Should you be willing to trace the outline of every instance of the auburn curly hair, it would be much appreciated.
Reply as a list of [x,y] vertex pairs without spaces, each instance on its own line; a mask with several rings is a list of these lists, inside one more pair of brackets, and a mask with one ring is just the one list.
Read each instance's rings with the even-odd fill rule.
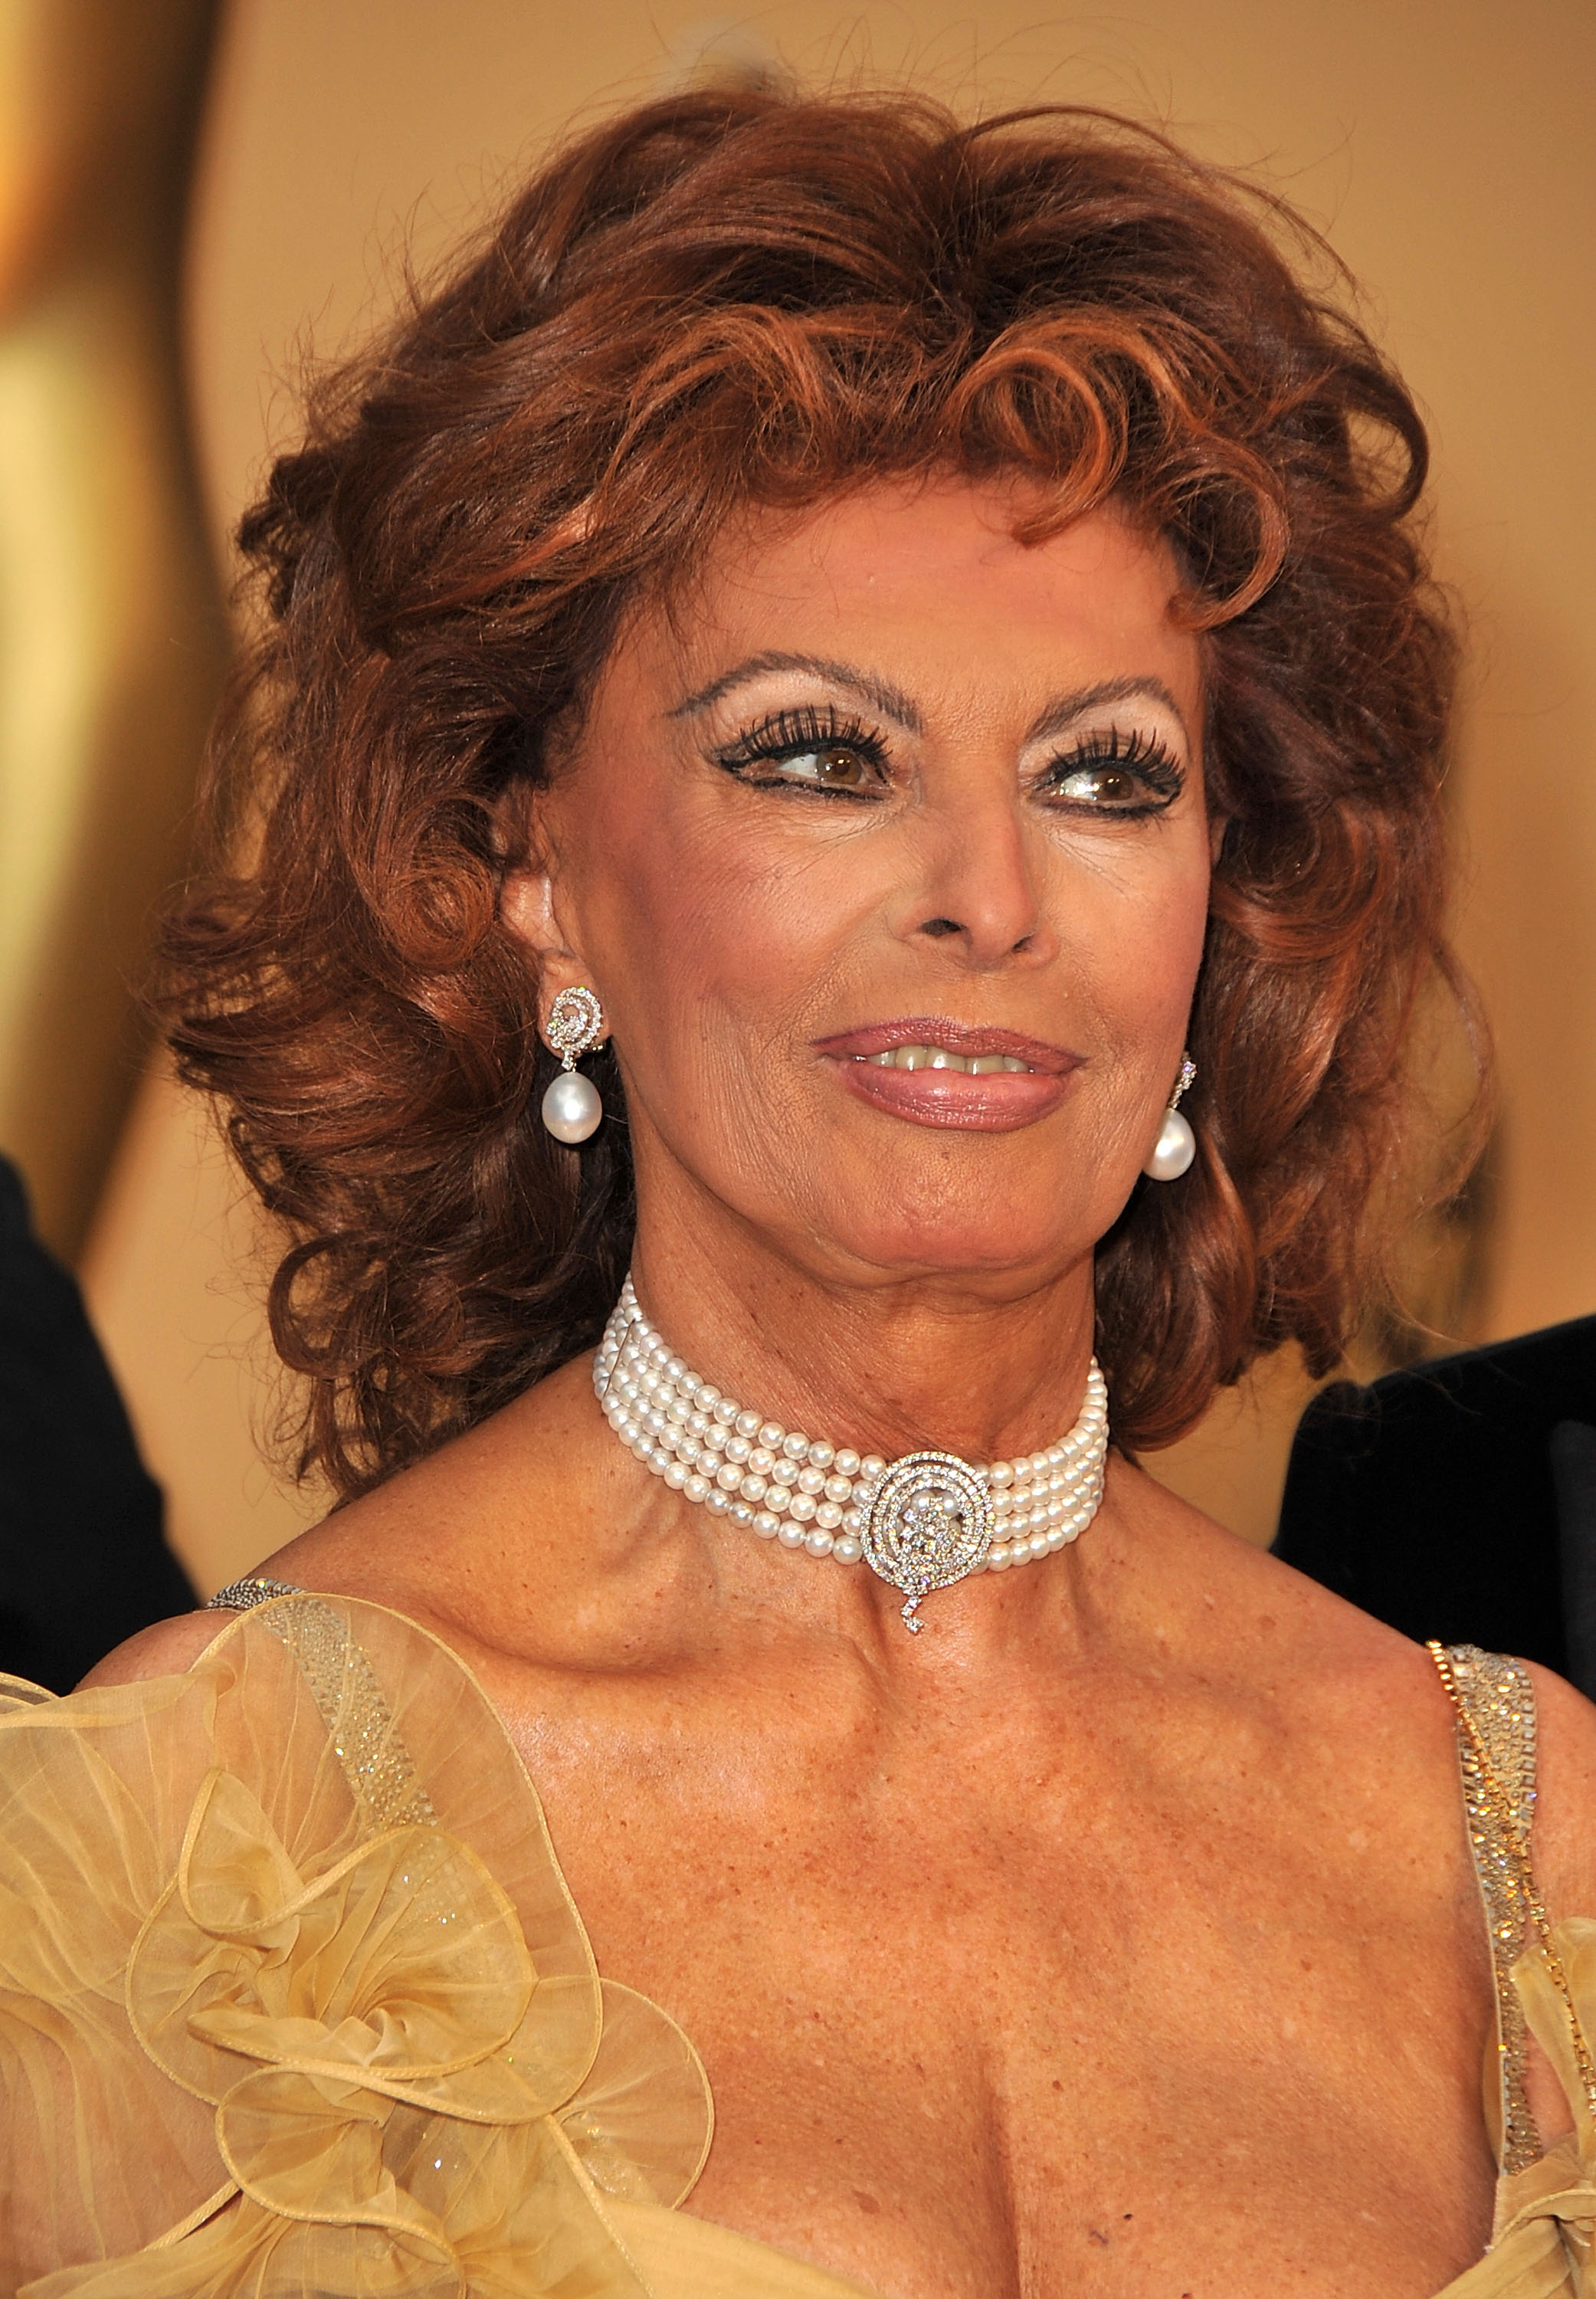
[[[1276,201],[1131,124],[1074,109],[1038,109],[970,127],[920,98],[707,92],[652,103],[575,140],[527,185],[463,267],[413,306],[378,351],[315,388],[304,446],[278,461],[239,535],[267,612],[215,734],[207,775],[210,859],[164,929],[165,1013],[183,1074],[220,1099],[248,1177],[292,1238],[269,1289],[276,1348],[307,1384],[300,1457],[346,1497],[380,1481],[594,1342],[628,1264],[634,1203],[625,1126],[608,1124],[580,1154],[551,1141],[537,1113],[553,1064],[537,1031],[537,983],[499,916],[505,790],[539,776],[546,729],[581,701],[629,602],[668,590],[740,505],[805,506],[882,476],[1022,473],[1041,484],[1038,535],[1112,496],[1170,540],[1206,655],[1210,802],[1226,822],[1193,1025],[1199,1161],[1178,1189],[1140,1188],[1098,1252],[1098,1343],[1125,1447],[1170,1442],[1261,1350],[1294,1337],[1317,1371],[1335,1363],[1362,1302],[1361,1219],[1402,1124],[1405,1033],[1426,979],[1445,976],[1439,779],[1454,651],[1411,524],[1427,452],[1413,402],[1349,311],[1298,277],[1327,268],[1323,246]],[[610,1109],[623,1096],[609,1051],[596,1067]]]

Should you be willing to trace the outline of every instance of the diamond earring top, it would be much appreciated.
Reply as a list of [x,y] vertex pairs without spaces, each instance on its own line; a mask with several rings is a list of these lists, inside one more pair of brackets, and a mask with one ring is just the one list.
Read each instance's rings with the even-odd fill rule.
[[604,1012],[597,994],[584,984],[563,989],[552,1000],[543,1033],[551,1049],[561,1055],[564,1071],[573,1072],[576,1058],[600,1043],[605,1033]]

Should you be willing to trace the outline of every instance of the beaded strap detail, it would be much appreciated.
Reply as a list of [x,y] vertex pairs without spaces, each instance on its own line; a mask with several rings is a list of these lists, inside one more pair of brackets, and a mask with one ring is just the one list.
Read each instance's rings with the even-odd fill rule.
[[302,1593],[295,1585],[268,1578],[251,1576],[232,1582],[217,1591],[203,1608],[247,1611],[282,1597]]
[[1455,1710],[1460,1772],[1471,1851],[1487,1926],[1495,1984],[1500,2079],[1501,2162],[1503,2172],[1515,2173],[1537,2160],[1543,2150],[1526,2091],[1526,2028],[1523,2010],[1510,1977],[1512,1967],[1532,1942],[1534,1885],[1530,1860],[1536,1770],[1536,1713],[1531,1680],[1519,1662],[1467,1645],[1446,1649],[1434,1644],[1428,1648]]
[[436,1824],[436,1812],[419,1781],[370,1663],[344,1623],[328,1605],[292,1584],[254,1576],[228,1585],[211,1599],[207,1609],[250,1610],[269,1604],[276,1607],[263,1624],[285,1645],[302,1671],[351,1793],[374,1828]]

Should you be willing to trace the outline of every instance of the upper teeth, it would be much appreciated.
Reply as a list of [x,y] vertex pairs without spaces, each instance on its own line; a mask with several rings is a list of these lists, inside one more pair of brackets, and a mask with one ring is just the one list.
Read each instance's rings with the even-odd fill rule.
[[965,1057],[935,1045],[904,1045],[863,1059],[880,1067],[895,1067],[904,1070],[947,1069],[970,1074],[987,1074],[996,1072],[1026,1072],[1030,1066],[1014,1056],[996,1054]]

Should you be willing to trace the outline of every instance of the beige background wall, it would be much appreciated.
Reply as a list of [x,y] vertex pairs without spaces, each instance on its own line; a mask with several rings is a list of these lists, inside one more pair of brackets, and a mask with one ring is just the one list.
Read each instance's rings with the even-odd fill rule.
[[[1366,286],[1369,311],[1429,411],[1435,442],[1439,562],[1470,616],[1474,650],[1454,796],[1467,857],[1458,930],[1494,1018],[1505,1087],[1500,1198],[1481,1330],[1503,1334],[1596,1309],[1596,12],[1586,0],[1145,0],[1134,15],[1046,16],[1006,0],[971,12],[930,0],[839,9],[794,0],[710,25],[690,6],[605,0],[579,10],[529,0],[237,0],[226,28],[206,132],[189,271],[189,353],[202,472],[218,550],[260,472],[268,440],[292,434],[291,371],[303,345],[335,351],[391,306],[406,245],[424,267],[561,126],[680,76],[707,43],[725,57],[772,50],[806,78],[912,79],[972,110],[1044,96],[1100,103],[1164,120],[1210,155],[1259,168],[1320,223]],[[248,1236],[220,1166],[196,1158],[194,1116],[153,1085],[136,1117],[90,1252],[90,1288],[156,1468],[172,1493],[175,1537],[203,1583],[252,1563],[311,1502],[283,1498],[249,1453],[244,1432],[261,1396],[247,1284],[224,1269]],[[1242,1528],[1266,1532],[1300,1384],[1286,1366],[1257,1407],[1228,1405],[1170,1471]]]

